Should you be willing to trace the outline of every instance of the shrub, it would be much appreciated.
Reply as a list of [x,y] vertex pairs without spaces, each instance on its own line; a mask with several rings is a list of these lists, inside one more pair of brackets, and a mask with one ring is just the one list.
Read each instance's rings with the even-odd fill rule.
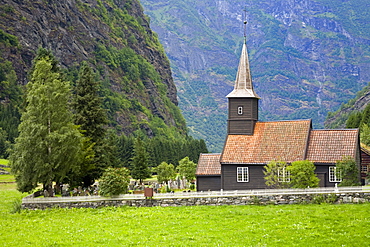
[[360,172],[357,165],[355,160],[351,157],[345,156],[340,160],[336,162],[336,166],[339,172],[341,180],[343,181],[338,185],[341,186],[359,186],[360,184]]
[[130,174],[129,170],[126,168],[107,168],[102,177],[99,183],[100,191],[100,195],[105,196],[112,196],[127,193],[128,189],[128,185],[130,180],[129,174]]
[[319,185],[319,180],[314,172],[315,171],[315,167],[313,163],[307,160],[302,160],[304,161],[298,161],[292,162],[291,166],[288,167],[288,171],[290,171],[291,178],[291,182],[290,183],[293,188],[305,188],[312,187],[310,188],[318,187]]

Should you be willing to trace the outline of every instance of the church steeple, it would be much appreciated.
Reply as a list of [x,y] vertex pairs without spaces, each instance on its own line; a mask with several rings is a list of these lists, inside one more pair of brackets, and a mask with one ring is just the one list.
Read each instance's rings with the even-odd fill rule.
[[250,70],[248,55],[247,51],[246,42],[244,42],[241,55],[237,74],[235,83],[234,90],[225,97],[229,98],[236,97],[259,98],[257,94],[254,92]]
[[[245,135],[253,135],[255,123],[258,121],[258,104],[259,96],[254,92],[250,69],[248,56],[246,42],[246,35],[244,35],[244,42],[241,55],[237,74],[234,88],[232,92],[227,95],[229,108],[228,119],[228,134]],[[245,20],[244,25],[245,28],[247,22]]]

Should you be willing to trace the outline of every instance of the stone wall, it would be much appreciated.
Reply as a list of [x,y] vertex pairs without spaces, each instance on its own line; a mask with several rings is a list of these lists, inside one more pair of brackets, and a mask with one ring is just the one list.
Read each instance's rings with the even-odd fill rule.
[[163,207],[174,206],[189,206],[208,205],[212,206],[225,205],[271,205],[294,204],[310,204],[314,203],[318,204],[325,203],[333,203],[337,204],[346,203],[363,203],[370,202],[370,193],[350,193],[336,194],[332,193],[330,194],[311,194],[289,195],[267,195],[245,196],[228,196],[206,197],[198,197],[180,198],[172,197],[174,198],[138,199],[125,199],[103,198],[100,200],[87,201],[49,202],[36,201],[32,202],[32,200],[22,202],[22,208],[29,209],[65,208],[95,208],[111,206],[116,207],[124,206],[143,207],[148,207],[159,206]]

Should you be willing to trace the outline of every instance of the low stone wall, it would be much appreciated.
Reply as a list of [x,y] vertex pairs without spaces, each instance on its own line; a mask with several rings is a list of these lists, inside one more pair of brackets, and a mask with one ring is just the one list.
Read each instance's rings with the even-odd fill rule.
[[206,197],[198,197],[180,198],[172,197],[174,198],[136,199],[126,199],[102,198],[98,200],[87,201],[49,202],[36,201],[38,202],[26,201],[22,201],[22,208],[29,209],[65,208],[95,208],[111,206],[116,207],[124,206],[143,207],[149,207],[158,206],[162,207],[175,206],[188,206],[209,205],[213,206],[224,205],[271,205],[294,204],[310,204],[333,203],[337,204],[346,203],[363,203],[370,202],[370,193],[352,193],[332,194],[310,194],[288,195],[267,195],[245,196],[228,196]]

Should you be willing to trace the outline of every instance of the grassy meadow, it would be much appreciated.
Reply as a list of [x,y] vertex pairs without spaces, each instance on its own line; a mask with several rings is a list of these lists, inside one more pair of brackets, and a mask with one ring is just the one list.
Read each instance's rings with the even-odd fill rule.
[[134,208],[127,207],[117,208],[85,209],[53,209],[42,211],[23,210],[19,213],[11,214],[12,204],[15,199],[25,196],[15,190],[15,184],[0,184],[0,242],[2,246],[367,246],[370,241],[370,204],[344,205],[296,205],[274,206],[214,206]]

